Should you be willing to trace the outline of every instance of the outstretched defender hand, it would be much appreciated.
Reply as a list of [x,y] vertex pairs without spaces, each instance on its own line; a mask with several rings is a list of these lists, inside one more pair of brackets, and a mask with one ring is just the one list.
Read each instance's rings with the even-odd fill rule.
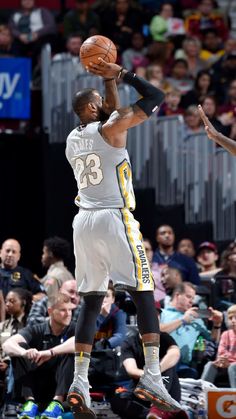
[[122,68],[121,66],[114,63],[108,63],[101,58],[99,56],[98,61],[99,59],[99,64],[96,64],[91,61],[91,62],[86,68],[88,71],[96,75],[101,76],[105,78],[117,78]]
[[198,110],[201,118],[204,124],[206,132],[209,138],[213,140],[217,140],[219,136],[219,132],[217,131],[209,120],[204,111],[203,110],[201,105],[198,105]]

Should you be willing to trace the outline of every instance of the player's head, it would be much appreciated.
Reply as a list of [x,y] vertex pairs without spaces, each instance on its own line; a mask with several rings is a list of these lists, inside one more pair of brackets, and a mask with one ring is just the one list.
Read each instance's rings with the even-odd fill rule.
[[90,88],[86,88],[76,93],[72,101],[72,106],[74,111],[79,117],[82,123],[87,123],[93,121],[97,121],[101,119],[103,100],[99,92],[95,89]]

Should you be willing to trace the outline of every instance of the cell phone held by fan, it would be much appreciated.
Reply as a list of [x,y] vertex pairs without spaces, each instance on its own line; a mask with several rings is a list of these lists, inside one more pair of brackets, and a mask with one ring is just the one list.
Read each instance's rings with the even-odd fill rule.
[[212,316],[212,314],[211,310],[207,309],[198,309],[197,312],[198,318],[205,319],[206,319]]

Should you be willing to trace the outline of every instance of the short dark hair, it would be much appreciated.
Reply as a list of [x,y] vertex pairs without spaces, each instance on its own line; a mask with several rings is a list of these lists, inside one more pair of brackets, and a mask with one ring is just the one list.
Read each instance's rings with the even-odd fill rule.
[[75,113],[79,116],[84,109],[85,105],[86,105],[90,102],[93,101],[94,96],[94,92],[96,92],[96,89],[91,88],[87,88],[80,91],[75,94],[72,100],[72,107]]
[[66,260],[70,257],[70,243],[66,240],[60,237],[56,236],[49,238],[44,241],[43,245],[49,249],[53,254],[54,257],[61,260],[65,261]]

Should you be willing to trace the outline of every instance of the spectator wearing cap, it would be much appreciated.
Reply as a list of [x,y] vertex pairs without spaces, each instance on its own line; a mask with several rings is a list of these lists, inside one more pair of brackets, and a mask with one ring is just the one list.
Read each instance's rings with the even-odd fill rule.
[[220,271],[220,267],[217,267],[217,262],[219,258],[218,251],[216,245],[212,242],[205,241],[198,246],[196,258],[199,265],[201,271],[199,275],[201,276],[208,277],[213,277],[216,273]]

